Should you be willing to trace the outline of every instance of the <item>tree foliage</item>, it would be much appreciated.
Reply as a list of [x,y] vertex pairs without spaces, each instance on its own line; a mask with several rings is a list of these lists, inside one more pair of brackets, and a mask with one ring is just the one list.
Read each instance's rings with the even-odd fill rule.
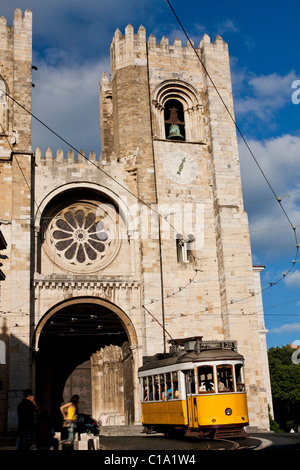
[[300,423],[300,364],[293,364],[292,359],[292,355],[295,350],[289,346],[271,348],[268,352],[270,374],[275,422],[279,425],[282,430],[288,431],[292,428],[296,431]]

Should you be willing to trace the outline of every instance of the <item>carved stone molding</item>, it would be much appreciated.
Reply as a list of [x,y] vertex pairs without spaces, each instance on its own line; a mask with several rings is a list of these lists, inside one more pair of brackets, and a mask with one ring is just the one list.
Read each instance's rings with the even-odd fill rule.
[[64,290],[69,289],[80,290],[78,289],[99,290],[106,290],[111,289],[116,290],[127,289],[138,289],[140,285],[139,281],[120,279],[74,279],[46,277],[42,278],[35,278],[33,284],[34,288],[45,289],[60,289]]

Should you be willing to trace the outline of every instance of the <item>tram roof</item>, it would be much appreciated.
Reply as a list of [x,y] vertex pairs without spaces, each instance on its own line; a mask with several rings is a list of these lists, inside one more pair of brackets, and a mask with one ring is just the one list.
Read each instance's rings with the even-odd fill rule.
[[238,360],[242,361],[244,360],[243,356],[236,351],[229,349],[204,349],[199,352],[195,351],[184,351],[180,353],[173,353],[159,354],[152,356],[144,357],[144,365],[139,368],[140,373],[142,371],[169,366],[177,364],[183,364],[189,362],[204,362],[226,360]]

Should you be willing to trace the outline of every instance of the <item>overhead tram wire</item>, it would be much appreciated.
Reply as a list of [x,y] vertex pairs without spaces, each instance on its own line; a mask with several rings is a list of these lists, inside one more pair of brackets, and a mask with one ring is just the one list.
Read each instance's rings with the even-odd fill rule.
[[171,4],[169,0],[166,0],[176,19],[179,25],[196,55],[199,61],[202,66],[205,73],[209,79],[212,85],[231,119],[234,124],[236,129],[257,166],[279,205],[293,231],[295,240],[296,247],[296,251],[295,258],[292,262],[291,266],[286,273],[284,273],[282,277],[275,282],[270,284],[268,288],[272,287],[282,281],[285,277],[293,268],[297,259],[299,249],[299,245],[296,232],[296,227],[292,223],[286,211],[281,203],[281,197],[278,197],[276,193],[255,156],[246,139],[240,129],[235,119],[221,95],[218,89],[208,71],[205,66],[194,45],[187,33],[174,9]]
[[[3,90],[4,93],[14,102],[46,128],[74,150],[80,155],[84,157],[87,161],[93,164],[97,169],[101,171],[116,183],[120,185],[124,189],[127,191],[142,203],[152,210],[154,209],[146,203],[141,199],[129,190],[103,170],[92,161],[86,158],[86,157],[82,152],[78,150],[55,131],[42,121],[36,116],[28,110],[16,100],[10,96],[7,92]],[[195,282],[195,278],[199,270],[194,267],[195,273],[193,279],[189,281],[183,289],[181,288],[171,294],[167,294],[164,298],[165,299],[172,297],[188,287],[190,284]],[[159,321],[155,317],[146,307],[145,305],[140,306],[148,312],[157,323],[161,325]],[[29,189],[29,185],[23,172],[18,161],[17,162],[19,167],[22,175]],[[148,306],[151,304],[160,302],[163,300],[159,299],[157,300],[153,300],[147,304]],[[164,218],[171,227],[175,230],[174,226],[170,222]],[[162,327],[165,333],[169,336],[171,336],[164,327]],[[247,298],[248,298],[259,293],[251,293]],[[276,284],[272,283],[270,286],[262,290],[261,292]],[[160,213],[156,211],[159,217],[163,217]],[[8,142],[10,146],[12,153],[13,150],[10,142]],[[199,259],[197,256],[193,256],[194,260]],[[38,208],[38,203],[34,200],[35,204]],[[234,303],[233,299],[230,303]]]
[[[30,111],[24,106],[11,96],[4,90],[3,91],[0,87],[0,91],[30,115],[43,126],[46,128],[57,137],[62,141],[86,160],[93,165],[106,176],[117,184],[136,199],[142,204],[146,206],[151,210],[157,213],[157,215],[161,218],[163,217],[159,212],[154,210],[152,206],[143,200],[129,189],[117,180],[115,179],[104,170],[91,160],[85,156],[85,154],[80,151],[45,123]],[[168,220],[167,222],[171,228],[176,232],[175,228]]]
[[[127,188],[124,185],[114,178],[88,158],[84,154],[71,144],[59,134],[51,128],[34,114],[25,107],[14,98],[8,94],[6,90],[0,89],[6,96],[30,115],[38,122],[52,133],[62,141],[90,163],[96,167],[96,169],[100,171],[117,184],[123,189],[135,198],[140,203],[148,207],[149,209],[157,214],[159,218],[163,218],[163,220],[167,222],[174,232],[174,233],[178,233],[172,223],[160,214],[158,210],[156,210],[149,204],[144,201]],[[161,325],[159,321],[155,317],[144,305],[140,306],[144,309]],[[17,162],[20,169],[22,175],[31,193],[32,193],[28,183],[24,174],[18,162]],[[38,210],[40,209],[34,198],[34,202]],[[162,326],[164,333],[166,333],[170,336],[163,326]],[[12,152],[13,153],[12,147],[9,141],[8,142]],[[194,268],[196,277],[198,270]],[[162,302],[164,298],[163,296],[158,302]],[[192,282],[190,281],[187,285],[188,285]],[[196,260],[196,257],[193,258]],[[180,289],[177,291],[180,292]]]
[[[267,183],[285,215],[290,225],[294,231],[294,236],[297,242],[297,238],[295,229],[281,203],[281,199],[276,194],[259,164],[247,142],[240,130],[236,122],[213,81],[205,67],[198,53],[169,1],[167,1],[179,24],[197,56],[205,72],[209,78],[213,86],[226,109],[236,128],[239,133]],[[130,194],[142,204],[146,206],[151,210],[157,213],[159,217],[163,217],[159,212],[154,210],[152,206],[151,206],[136,195],[117,180],[115,179],[104,170],[86,157],[82,152],[77,149],[59,134],[51,128],[35,115],[7,93],[6,90],[1,90],[6,96],[14,102],[57,137],[61,140],[81,156],[93,165],[100,171]],[[261,292],[252,293],[249,297],[257,295],[263,291],[272,287],[282,280],[292,269],[297,259],[299,245],[296,243],[296,247],[297,247],[295,259],[291,267],[283,276],[283,277],[276,282],[270,283],[269,287],[260,291]],[[170,221],[164,218],[170,226],[176,232],[175,228]],[[195,260],[200,258],[194,256]],[[231,303],[237,302],[239,301],[231,301]],[[195,269],[197,275],[198,270]],[[169,297],[170,293],[166,296]],[[170,295],[175,295],[176,293]]]
[[[199,270],[195,269],[195,274],[193,278],[189,280],[189,281],[185,286],[181,288],[179,287],[177,291],[176,291],[171,294],[167,294],[165,298],[166,299],[176,295],[178,293],[187,288],[194,280]],[[172,338],[169,333],[165,328],[147,308],[145,305],[142,305],[142,309],[143,307],[150,315],[163,329],[166,334],[172,339]],[[23,178],[29,189],[31,193],[33,192],[32,191],[19,163],[17,158],[16,157],[17,163]],[[6,137],[9,145],[12,152],[13,154],[13,149],[11,144],[9,141],[7,135]],[[155,302],[159,302],[162,300],[160,299],[158,300],[152,300],[148,305],[152,304]],[[32,194],[33,199],[35,204],[38,209],[38,205],[34,198],[34,195]],[[27,304],[27,302],[26,302],[20,306]],[[3,127],[1,123],[0,122],[2,129],[3,131]],[[9,312],[5,312],[8,313],[12,313],[10,310]],[[98,165],[97,168],[99,169]],[[27,111],[25,108],[24,109]],[[133,309],[135,308],[134,306]]]

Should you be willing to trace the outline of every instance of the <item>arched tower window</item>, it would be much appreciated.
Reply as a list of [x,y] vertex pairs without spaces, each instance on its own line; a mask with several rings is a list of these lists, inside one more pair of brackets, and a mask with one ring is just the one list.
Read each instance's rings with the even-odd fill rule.
[[152,97],[153,113],[153,123],[154,137],[159,139],[176,140],[182,140],[188,142],[201,142],[205,140],[204,129],[203,109],[199,93],[188,83],[178,80],[167,80],[160,84],[154,89]]
[[166,102],[164,109],[165,129],[165,138],[172,140],[185,140],[185,132],[184,111],[183,106],[181,102],[175,99],[171,99]]

